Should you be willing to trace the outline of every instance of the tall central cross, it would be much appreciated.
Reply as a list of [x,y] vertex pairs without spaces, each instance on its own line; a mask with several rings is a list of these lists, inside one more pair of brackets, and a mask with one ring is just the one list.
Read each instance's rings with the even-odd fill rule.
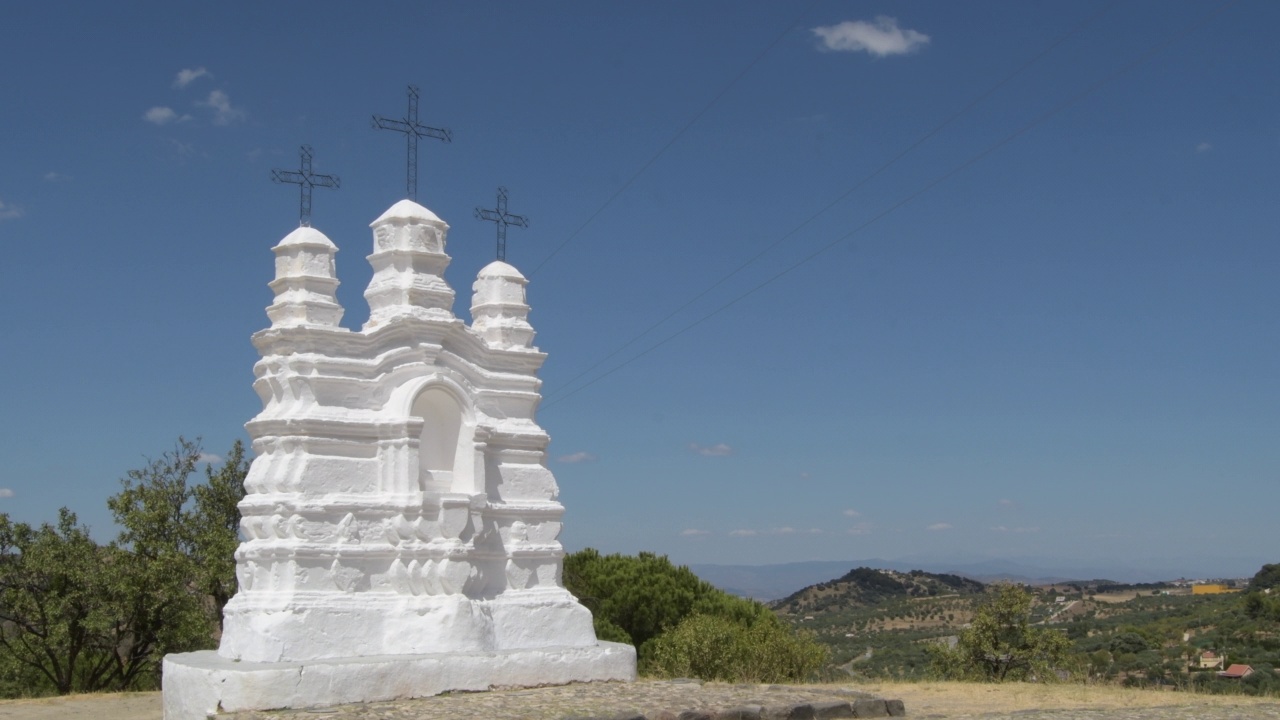
[[497,208],[493,209],[476,208],[474,214],[476,219],[495,222],[497,226],[497,259],[505,262],[506,248],[506,230],[508,226],[528,228],[528,217],[507,213],[508,190],[504,187],[498,187],[497,192]]
[[314,174],[311,169],[313,153],[312,148],[307,145],[301,145],[300,150],[301,163],[299,171],[289,171],[277,169],[272,169],[272,180],[277,183],[299,184],[301,193],[300,206],[300,226],[309,228],[312,206],[312,187],[340,188],[340,178],[336,175],[326,175]]
[[408,113],[405,118],[397,120],[374,116],[371,123],[375,129],[391,130],[405,134],[407,138],[407,195],[410,200],[416,200],[418,154],[417,145],[419,137],[435,138],[446,142],[451,142],[451,132],[447,129],[429,127],[418,123],[418,109],[419,91],[417,87],[409,85],[407,89],[408,95]]

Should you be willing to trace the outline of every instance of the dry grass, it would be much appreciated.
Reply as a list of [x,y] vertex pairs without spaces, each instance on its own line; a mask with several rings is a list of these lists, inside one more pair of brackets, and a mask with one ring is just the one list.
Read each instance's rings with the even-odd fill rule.
[[903,699],[910,715],[944,714],[948,715],[987,712],[1008,712],[1043,709],[1111,709],[1153,707],[1175,705],[1220,705],[1235,706],[1277,703],[1273,698],[1131,689],[1110,685],[1007,683],[993,684],[950,682],[869,682],[858,687],[882,697]]

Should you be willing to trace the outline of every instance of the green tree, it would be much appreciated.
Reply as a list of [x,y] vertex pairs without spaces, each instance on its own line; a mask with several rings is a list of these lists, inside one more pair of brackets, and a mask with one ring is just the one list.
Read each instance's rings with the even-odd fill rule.
[[601,555],[596,549],[588,548],[565,557],[564,578],[566,588],[594,613],[597,637],[634,644],[642,650],[645,643],[690,615],[701,614],[723,617],[747,626],[763,619],[774,619],[773,613],[759,603],[732,596],[701,580],[685,566],[674,566],[667,557],[644,552],[637,556]]
[[122,528],[113,546],[119,550],[112,589],[122,610],[118,621],[127,631],[127,640],[116,653],[116,670],[122,689],[158,679],[160,661],[164,654],[209,647],[215,620],[203,594],[201,578],[206,574],[197,559],[199,542],[191,509],[193,489],[188,480],[201,460],[200,444],[180,438],[173,449],[139,469],[129,471],[121,481],[122,490],[107,501],[116,523]]
[[808,636],[793,632],[779,621],[761,621],[749,626],[723,617],[699,614],[685,618],[677,626],[646,644],[641,662],[647,673],[667,677],[695,677],[710,681],[767,683],[811,680],[827,663],[829,650]]
[[188,516],[192,534],[192,555],[197,567],[196,581],[198,589],[213,600],[216,619],[221,627],[222,609],[237,590],[234,553],[239,544],[239,526],[241,518],[238,504],[244,495],[244,483],[249,467],[241,440],[236,440],[221,467],[215,472],[212,464],[206,465],[206,482],[193,487],[194,509]]
[[37,680],[42,687],[22,688],[36,695],[42,689],[64,694],[79,690],[97,690],[110,686],[112,669],[111,646],[116,609],[112,604],[107,577],[112,559],[109,549],[98,546],[72,512],[62,507],[57,525],[45,524],[38,528],[11,521],[7,514],[0,514],[0,648],[15,679]]
[[1280,588],[1280,563],[1274,564],[1265,564],[1251,580],[1247,590],[1258,592],[1273,588]]
[[979,607],[969,628],[962,631],[954,648],[938,645],[930,646],[931,664],[935,673],[951,678],[989,681],[1022,680],[1046,680],[1054,678],[1054,672],[1067,658],[1070,642],[1064,633],[1058,630],[1036,627],[1030,624],[1032,597],[1025,589],[1014,585],[998,587],[988,601]]
[[1135,632],[1130,631],[1117,634],[1111,640],[1109,644],[1109,650],[1114,654],[1135,654],[1151,649],[1151,644],[1141,635]]
[[173,451],[126,475],[120,492],[107,503],[121,530],[113,543],[99,546],[71,512],[62,508],[57,526],[47,524],[35,529],[0,513],[0,689],[9,693],[83,692],[150,688],[158,683],[160,659],[167,653],[211,647],[222,607],[235,589],[233,553],[238,540],[238,501],[247,467],[241,444],[235,443],[226,463],[216,472],[209,468],[205,484],[189,484],[189,477],[201,461],[200,444],[179,439]]

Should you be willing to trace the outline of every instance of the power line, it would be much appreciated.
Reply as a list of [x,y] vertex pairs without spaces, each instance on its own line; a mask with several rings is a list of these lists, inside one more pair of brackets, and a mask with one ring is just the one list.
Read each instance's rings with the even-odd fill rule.
[[954,168],[928,183],[851,230],[831,241],[738,296],[595,378],[571,391],[549,400],[542,409],[569,398],[665,345],[820,256],[827,251],[903,207],[952,177],[967,169],[1067,108],[1095,92],[1103,86],[1149,60],[1164,49],[1204,26],[1238,1],[1228,0],[1172,36],[1148,49],[1114,71],[1052,108]]
[[769,245],[739,265],[710,286],[679,306],[619,347],[567,381],[557,390],[548,394],[551,398],[611,359],[719,287],[840,203],[909,154],[942,131],[1085,28],[1119,5],[1122,0],[1116,0],[1080,23],[946,119],[872,172],[859,180],[850,188]]
[[645,163],[611,196],[529,273],[529,278],[534,275],[573,240],[623,193],[695,124],[752,69],[790,33],[793,28],[819,4],[822,0],[814,0],[795,20],[787,25],[781,33],[726,85],[665,144]]

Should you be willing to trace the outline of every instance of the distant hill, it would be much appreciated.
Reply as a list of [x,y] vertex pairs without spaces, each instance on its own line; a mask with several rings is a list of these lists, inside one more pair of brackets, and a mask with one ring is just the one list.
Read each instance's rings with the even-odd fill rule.
[[809,561],[761,565],[690,564],[690,568],[696,575],[726,592],[763,601],[783,598],[801,588],[837,577],[855,567],[881,568],[905,572],[914,569],[958,575],[986,582],[1001,580],[1036,585],[1044,585],[1097,578],[1113,578],[1116,583],[1146,583],[1185,578],[1251,577],[1260,566],[1275,558],[1225,558],[1174,563],[1157,560],[1128,564],[1111,560],[1089,563],[1051,558],[985,559],[959,557],[949,558],[918,556],[895,560],[869,559],[838,561]]
[[983,583],[954,574],[925,572],[920,570],[906,572],[859,567],[836,579],[808,586],[771,604],[776,610],[793,614],[820,613],[834,608],[845,609],[870,606],[907,599],[981,594],[986,587]]

